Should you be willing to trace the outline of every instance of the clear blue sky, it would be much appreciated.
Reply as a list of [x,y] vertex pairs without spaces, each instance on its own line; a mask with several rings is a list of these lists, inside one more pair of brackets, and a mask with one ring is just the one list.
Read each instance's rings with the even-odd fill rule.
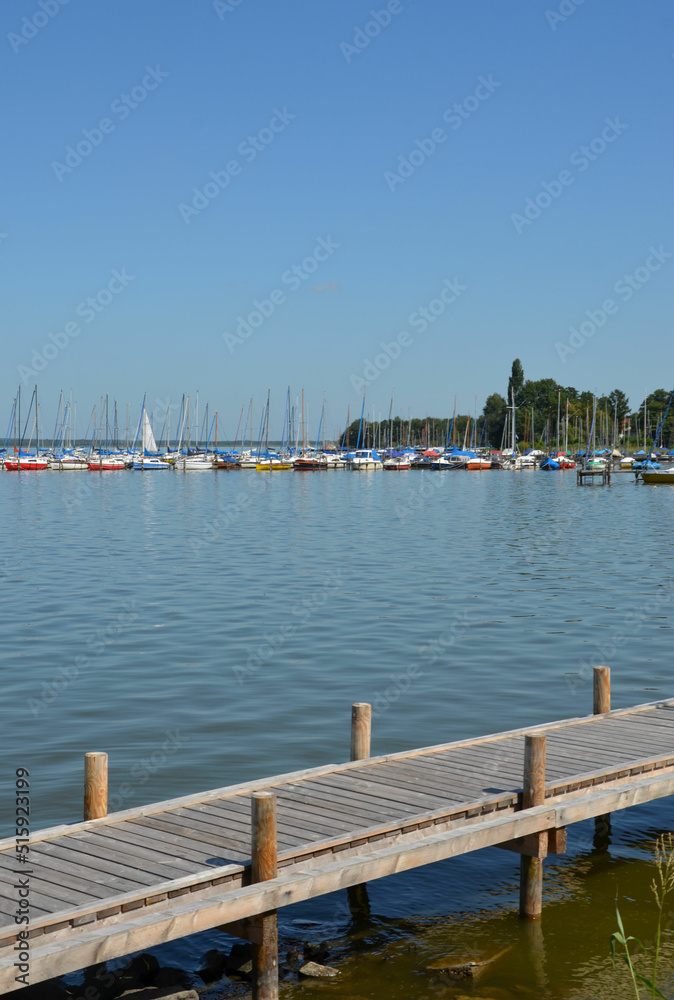
[[[359,409],[364,365],[401,334],[390,366],[369,369],[368,410],[387,415],[391,391],[404,414],[447,414],[456,393],[463,412],[506,386],[511,361],[519,355],[528,378],[551,377],[580,388],[625,388],[634,407],[648,390],[674,383],[671,291],[674,266],[672,228],[672,127],[674,10],[668,1],[586,0],[581,5],[538,2],[399,0],[391,3],[248,0],[118,0],[111,2],[4,0],[0,11],[4,131],[1,158],[2,353],[0,411],[3,431],[17,385],[38,382],[45,428],[51,429],[59,389],[73,390],[82,424],[101,393],[138,408],[145,389],[152,408],[198,390],[232,435],[243,403],[255,396],[256,421],[268,386],[272,387],[272,428],[279,430],[287,384],[295,395],[304,387],[314,424],[326,391],[331,432]],[[246,339],[232,340],[257,298],[270,314]],[[560,350],[590,310],[596,331],[571,353]],[[438,296],[458,282],[460,296],[446,304]],[[422,307],[438,313],[424,331],[419,312]],[[631,296],[617,282],[637,271]],[[604,300],[615,303],[601,324]],[[95,312],[85,300],[99,295]]]

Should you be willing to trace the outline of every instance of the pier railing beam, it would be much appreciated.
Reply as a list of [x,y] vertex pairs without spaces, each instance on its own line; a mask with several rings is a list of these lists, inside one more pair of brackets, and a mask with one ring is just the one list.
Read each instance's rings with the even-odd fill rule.
[[[545,804],[546,739],[545,735],[526,735],[525,742],[522,807],[526,809]],[[542,857],[534,857],[523,855],[520,861],[520,916],[525,919],[536,920],[540,919],[542,911],[542,890],[543,862]],[[534,835],[544,840],[547,849],[547,831]]]
[[84,754],[84,804],[83,817],[85,821],[101,818],[107,816],[108,794],[108,754],[103,752],[89,752]]
[[[277,806],[276,795],[271,792],[257,792],[252,794],[251,809],[252,841],[251,846],[251,882],[256,883],[277,878]],[[278,944],[277,911],[273,910],[250,920],[251,937],[253,945],[252,995],[254,1000],[278,1000]]]
[[[611,691],[610,670],[609,666],[595,666],[593,673],[593,714],[602,715],[611,711]],[[595,832],[594,845],[596,850],[607,850],[610,843],[611,827],[611,813],[595,817]]]

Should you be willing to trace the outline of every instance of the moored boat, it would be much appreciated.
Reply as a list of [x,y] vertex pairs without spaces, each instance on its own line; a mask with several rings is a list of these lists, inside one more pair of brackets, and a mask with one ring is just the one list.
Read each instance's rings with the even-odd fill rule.
[[16,457],[5,457],[4,467],[6,471],[42,471],[49,468],[49,462],[45,457],[29,454],[17,454]]
[[644,470],[639,473],[644,484],[649,485],[674,485],[674,469],[668,469],[666,470],[658,469],[656,470]]
[[348,466],[353,470],[363,471],[372,470],[378,470],[383,468],[383,464],[376,450],[372,449],[359,449],[347,457]]

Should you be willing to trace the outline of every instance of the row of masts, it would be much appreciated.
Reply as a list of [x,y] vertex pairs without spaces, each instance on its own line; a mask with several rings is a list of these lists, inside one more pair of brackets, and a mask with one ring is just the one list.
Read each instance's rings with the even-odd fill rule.
[[[539,443],[547,453],[554,448],[565,452],[583,447],[592,433],[598,447],[615,449],[624,441],[630,429],[629,422],[618,418],[617,408],[596,410],[587,403],[585,416],[570,413],[570,402],[559,391],[556,419],[549,408],[541,436],[534,433],[536,415],[533,407],[517,406],[513,397],[507,407],[500,449],[534,448]],[[342,448],[460,447],[473,450],[487,443],[488,421],[477,414],[477,396],[473,416],[457,417],[455,396],[453,415],[444,422],[426,417],[421,431],[413,431],[411,417],[394,416],[394,399],[392,395],[387,422],[372,406],[372,420],[366,417],[364,399],[359,433],[356,441],[350,425],[350,408],[347,412],[347,425],[341,439]],[[184,393],[179,408],[175,437],[171,435],[171,404],[160,402],[159,420],[163,423],[156,440],[169,451],[173,448],[198,449],[201,442],[218,447],[218,413],[211,418],[207,402],[201,425],[199,421],[199,391],[194,402]],[[139,431],[133,438],[132,404],[126,403],[123,434],[120,424],[119,403],[105,395],[92,409],[83,440],[93,449],[104,450],[136,447]],[[41,447],[40,407],[35,385],[27,412],[23,417],[20,386],[12,405],[4,447]],[[287,389],[281,447],[299,452],[308,450],[306,410],[304,392],[293,402]],[[242,406],[233,445],[269,448],[270,391],[268,391],[256,435],[254,428],[254,399]],[[78,443],[77,424],[77,406],[71,390],[68,396],[60,392],[51,447],[56,452],[72,449]],[[635,430],[638,445],[656,447],[654,424],[645,405]],[[310,447],[326,446],[325,393],[317,437]],[[156,414],[149,412],[149,420],[153,425]],[[462,433],[458,432],[458,421],[464,422]]]
[[[520,442],[524,448],[534,448],[536,443],[541,444],[546,453],[554,448],[568,452],[570,443],[573,449],[583,446],[592,434],[596,447],[604,449],[616,449],[622,444],[631,429],[628,419],[619,420],[616,405],[612,414],[607,408],[598,410],[596,396],[592,404],[586,403],[586,416],[575,414],[570,416],[570,402],[565,399],[564,414],[561,413],[561,393],[558,393],[558,403],[556,421],[549,408],[541,436],[535,434],[535,407],[515,406],[514,397],[508,408],[501,441],[501,450],[510,446],[514,451]],[[644,402],[644,413],[638,415],[635,429],[636,445],[646,450],[650,438],[652,448],[662,444],[662,425],[658,436],[659,440],[654,440],[659,422],[651,416]],[[515,427],[522,427],[521,437],[516,431]],[[522,411],[518,419],[517,414],[518,409]]]

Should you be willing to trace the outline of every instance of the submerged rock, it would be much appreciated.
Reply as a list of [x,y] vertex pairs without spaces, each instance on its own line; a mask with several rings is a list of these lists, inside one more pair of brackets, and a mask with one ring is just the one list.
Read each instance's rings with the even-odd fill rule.
[[339,970],[310,961],[299,967],[299,975],[310,978],[333,978],[340,975]]
[[455,980],[465,979],[472,980],[479,978],[486,969],[498,959],[512,949],[508,947],[486,958],[478,960],[472,959],[457,962],[456,956],[436,960],[427,966],[427,971],[436,974]]
[[201,966],[198,973],[202,980],[208,984],[216,982],[222,978],[225,972],[227,966],[228,958],[227,954],[217,949],[211,949],[201,957]]

